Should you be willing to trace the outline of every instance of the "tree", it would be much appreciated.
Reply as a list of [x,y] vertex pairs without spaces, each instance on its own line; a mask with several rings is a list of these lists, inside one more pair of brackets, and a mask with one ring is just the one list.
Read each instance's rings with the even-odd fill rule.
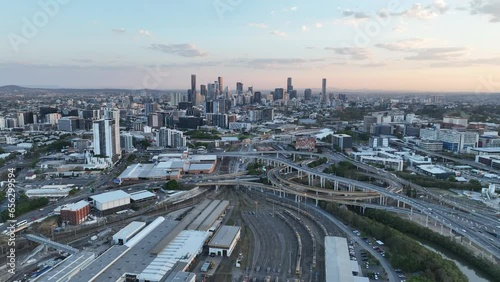
[[167,190],[178,190],[179,188],[179,183],[175,180],[169,180],[166,184],[165,182],[164,188]]
[[455,176],[451,175],[453,176],[451,176],[447,179],[451,182],[456,182],[457,181]]

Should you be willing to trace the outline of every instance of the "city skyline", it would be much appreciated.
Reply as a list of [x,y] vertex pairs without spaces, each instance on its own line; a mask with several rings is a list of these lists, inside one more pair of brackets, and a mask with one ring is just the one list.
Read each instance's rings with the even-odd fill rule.
[[[432,92],[500,92],[499,52],[500,44],[495,36],[500,25],[500,0],[483,1],[463,0],[455,1],[431,0],[414,3],[391,1],[384,3],[363,2],[354,4],[342,0],[336,3],[320,0],[310,2],[294,1],[202,1],[171,4],[153,1],[134,3],[111,1],[104,3],[88,1],[84,3],[71,1],[51,0],[52,6],[46,6],[36,3],[7,3],[0,32],[4,37],[0,49],[5,56],[0,59],[0,85],[47,86],[75,88],[190,89],[190,74],[197,74],[198,86],[216,80],[218,75],[224,77],[226,86],[235,89],[236,82],[262,89],[286,88],[287,77],[292,77],[294,89],[321,88],[321,78],[327,78],[330,89]],[[200,20],[186,22],[186,15],[191,14]],[[115,14],[117,6],[121,12]]]

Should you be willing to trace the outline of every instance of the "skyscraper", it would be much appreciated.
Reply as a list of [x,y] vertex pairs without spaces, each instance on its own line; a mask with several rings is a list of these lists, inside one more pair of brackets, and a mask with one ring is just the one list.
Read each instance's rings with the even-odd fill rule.
[[253,103],[257,103],[261,104],[262,102],[261,103],[262,96],[260,91],[256,91],[254,94],[253,99]]
[[206,99],[207,97],[208,92],[207,90],[207,86],[205,85],[201,85],[200,88],[200,92],[202,96]]
[[218,77],[218,91],[219,93],[217,94],[222,95],[224,92],[223,81],[223,77]]
[[241,82],[237,82],[236,87],[237,94],[242,94],[243,92],[243,83]]
[[104,156],[112,163],[116,163],[121,157],[121,148],[120,139],[119,122],[120,118],[118,110],[108,109],[103,110],[103,119],[94,121],[93,126],[94,154]]
[[329,102],[329,96],[326,91],[327,91],[326,88],[326,78],[323,78],[322,81],[322,91],[321,102],[322,106],[327,106],[327,105]]
[[293,90],[292,79],[291,77],[288,77],[287,82],[287,90],[286,88],[287,93],[289,93]]
[[281,100],[285,98],[284,93],[284,89],[282,88],[276,88],[273,95],[273,101]]
[[310,89],[305,89],[304,94],[304,99],[307,100],[311,100],[312,98],[312,90]]
[[196,94],[196,76],[197,75],[193,74],[191,76],[191,89],[190,96],[188,96],[188,101],[193,103],[194,104],[195,104]]

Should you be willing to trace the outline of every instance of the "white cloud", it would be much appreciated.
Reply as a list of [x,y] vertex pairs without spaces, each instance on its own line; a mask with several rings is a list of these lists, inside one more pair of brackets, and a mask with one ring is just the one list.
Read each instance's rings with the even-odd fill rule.
[[309,30],[307,26],[306,25],[302,25],[301,28],[302,32],[303,30],[304,32]]
[[298,10],[298,7],[296,6],[293,6],[284,8],[283,7],[283,11],[288,12],[294,12]]
[[434,7],[441,13],[442,13],[446,12],[449,8],[448,4],[444,1],[446,0],[435,0],[434,3]]
[[190,44],[151,44],[149,48],[149,49],[169,54],[172,54],[184,57],[202,57],[207,55],[207,53],[206,52],[199,49],[194,45]]
[[249,25],[250,27],[254,27],[263,29],[267,29],[268,27],[269,26],[263,23],[250,23]]
[[139,31],[138,29],[138,33],[141,35],[150,36],[152,36],[152,33],[150,31],[142,29],[141,29]]
[[365,19],[370,17],[369,15],[363,12],[348,10],[346,10],[342,13],[344,17],[352,17],[358,19]]
[[442,61],[459,58],[463,56],[467,49],[462,47],[438,47],[436,48],[424,48],[417,51],[416,55],[411,56],[406,58],[408,60],[433,60]]
[[270,34],[275,35],[281,37],[286,37],[287,35],[286,33],[281,31],[275,30],[274,30],[270,32]]
[[395,32],[401,33],[407,31],[407,28],[403,26],[396,26],[398,27],[394,27],[392,30]]
[[425,7],[421,4],[420,3],[416,3],[410,9],[400,14],[403,16],[409,17],[410,18],[414,18],[422,20],[429,20],[434,18],[438,16],[438,13],[429,7]]
[[390,51],[411,51],[419,48],[423,48],[429,40],[428,39],[418,38],[412,38],[389,43],[381,43],[374,45],[377,47],[389,50]]
[[497,23],[500,22],[500,1],[498,0],[474,0],[470,2],[470,8],[471,14],[475,15],[477,14],[481,15],[485,15],[489,17],[491,22]]
[[369,50],[365,48],[351,47],[326,47],[325,50],[331,50],[335,52],[336,54],[348,56],[350,59],[355,60],[363,60],[371,58],[371,54]]
[[118,34],[124,33],[127,31],[123,28],[115,28],[117,29],[112,29],[112,32]]
[[318,21],[315,25],[316,28],[322,28],[323,26],[323,24],[319,22]]

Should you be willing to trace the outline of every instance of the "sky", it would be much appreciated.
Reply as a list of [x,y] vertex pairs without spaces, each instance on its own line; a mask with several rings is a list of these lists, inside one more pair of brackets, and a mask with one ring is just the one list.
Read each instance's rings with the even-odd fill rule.
[[375,90],[428,92],[500,92],[500,0],[423,0],[419,2],[402,0],[337,0],[184,0],[180,1],[148,0],[126,1],[64,0],[14,1],[3,0],[0,15],[0,85],[44,86],[81,88],[190,89],[191,74],[197,74],[197,85],[215,81],[221,75],[226,85],[233,89],[238,81],[258,89],[286,88],[286,77],[292,77],[295,89],[320,88],[322,77],[327,79],[329,89],[346,90]]

